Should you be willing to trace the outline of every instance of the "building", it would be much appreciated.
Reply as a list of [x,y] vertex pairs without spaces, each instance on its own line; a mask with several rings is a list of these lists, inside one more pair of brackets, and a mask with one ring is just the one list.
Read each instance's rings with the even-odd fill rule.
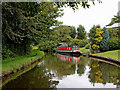
[[118,31],[118,38],[120,38],[120,23],[114,23],[113,25],[105,27],[108,28],[115,29],[115,27]]

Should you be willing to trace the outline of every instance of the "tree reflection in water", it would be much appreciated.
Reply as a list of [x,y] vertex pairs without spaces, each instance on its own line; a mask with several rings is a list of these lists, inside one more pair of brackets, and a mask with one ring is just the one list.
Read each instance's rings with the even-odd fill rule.
[[115,66],[114,65],[102,62],[96,61],[93,59],[91,59],[89,65],[90,69],[88,79],[89,77],[91,84],[92,82],[94,86],[95,83],[101,83],[105,85],[105,84],[110,83],[114,83],[112,84],[117,85],[117,88],[120,84],[120,68]]
[[[63,57],[64,59],[59,58],[55,57],[51,56],[53,55],[48,55],[46,58],[45,62],[45,66],[47,67],[49,71],[52,70],[59,79],[62,79],[64,75],[65,76],[70,75],[75,73],[75,63],[71,63],[72,61],[73,60],[68,60],[68,59],[67,57],[65,61],[64,55]],[[49,60],[50,57],[51,60]]]
[[56,88],[56,85],[60,82],[55,80],[55,81],[49,79],[51,79],[55,76],[53,74],[49,73],[45,66],[43,65],[45,64],[41,64],[39,67],[35,67],[35,68],[19,77],[15,80],[13,80],[4,86],[3,89],[4,90],[4,88]]

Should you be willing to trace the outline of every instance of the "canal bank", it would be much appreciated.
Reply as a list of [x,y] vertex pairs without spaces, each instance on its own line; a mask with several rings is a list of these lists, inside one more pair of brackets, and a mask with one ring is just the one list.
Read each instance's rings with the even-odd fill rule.
[[93,58],[103,59],[107,61],[118,63],[120,64],[120,60],[114,59],[115,58],[110,58],[103,56],[93,54],[89,54],[89,57],[95,57]]
[[[38,63],[43,60],[43,59],[45,56],[44,52],[43,51],[35,50],[28,55],[19,57],[18,59],[18,57],[14,58],[11,58],[10,61],[6,60],[3,60],[2,65],[2,76],[0,78],[2,79],[2,83],[0,83],[1,87],[2,86],[9,82],[9,81],[14,79],[28,71],[35,67],[37,63]],[[34,53],[35,52],[37,53]]]
[[[108,61],[118,63],[120,64],[120,55],[119,57],[120,50],[116,50],[104,52],[92,54],[92,52],[91,54],[89,49],[81,48],[80,47],[81,54],[84,56],[96,58],[106,60],[104,61]],[[83,51],[84,51],[84,52],[83,53]]]

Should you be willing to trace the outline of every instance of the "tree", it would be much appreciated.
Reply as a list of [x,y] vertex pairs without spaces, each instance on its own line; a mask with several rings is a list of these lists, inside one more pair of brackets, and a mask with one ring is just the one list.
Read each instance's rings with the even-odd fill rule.
[[110,26],[114,24],[115,23],[120,23],[120,15],[115,15],[114,18],[112,18],[111,22],[106,26]]
[[71,39],[70,32],[71,34],[71,28],[70,27],[65,25],[61,25],[61,26],[54,28],[56,34],[58,38],[57,40],[60,40],[58,41],[63,42],[64,41],[65,42],[69,42]]
[[[63,7],[67,6],[72,8],[74,10],[78,9],[78,5],[82,5],[80,6],[84,8],[89,8],[90,6],[89,2],[90,2],[94,3],[92,4],[95,5],[95,2],[96,0],[91,0],[87,1],[89,0],[81,1],[81,0],[78,2],[68,2],[70,1],[62,2],[57,2],[53,3],[55,4],[59,7]],[[103,2],[101,0],[97,0],[100,4],[101,3]]]
[[[113,17],[111,21],[107,26],[110,26],[114,24],[115,23],[120,23],[120,17],[119,12],[115,17],[114,15],[114,19]],[[120,37],[120,28],[117,29],[119,29],[118,34],[119,39]]]
[[100,50],[103,51],[109,50],[109,32],[108,31],[105,27],[101,30],[105,32],[102,34],[102,36],[103,38],[101,42],[100,43]]
[[[101,35],[102,35],[103,31],[101,31],[101,29],[99,25],[95,26],[93,26],[90,30],[90,34],[89,35],[91,44],[91,48],[93,52],[96,51],[98,52],[98,51],[100,47],[100,43],[103,38]],[[95,51],[93,51],[93,50],[94,50]]]
[[78,33],[78,34],[77,38],[82,40],[87,38],[86,37],[85,34],[86,36],[86,34],[84,26],[80,25],[79,25],[77,29]]
[[54,26],[59,22],[56,20],[55,19],[63,14],[61,9],[58,9],[58,7],[56,7],[50,2],[43,3],[27,2],[17,2],[13,3],[9,2],[4,2],[2,6],[3,6],[2,11],[2,19],[3,29],[2,27],[3,32],[2,36],[3,44],[3,51],[5,47],[6,48],[9,49],[13,52],[19,54],[23,54],[23,55],[29,52],[30,50],[30,44],[34,42],[38,42],[42,41],[49,40],[49,35],[51,31],[51,29],[48,29],[52,26]]
[[97,53],[100,47],[100,43],[102,39],[103,39],[102,34],[104,31],[101,31],[101,28],[96,28],[96,32],[94,40],[95,40],[95,42],[92,46],[93,50],[95,50]]
[[96,31],[95,24],[90,30],[90,31],[89,35],[91,44],[95,43],[95,39],[94,41]]
[[76,31],[74,26],[69,26],[71,31],[70,34],[70,36],[74,39],[76,35]]
[[112,29],[113,28],[108,28],[107,30],[109,33],[110,38],[114,37],[118,37],[118,30],[116,28]]

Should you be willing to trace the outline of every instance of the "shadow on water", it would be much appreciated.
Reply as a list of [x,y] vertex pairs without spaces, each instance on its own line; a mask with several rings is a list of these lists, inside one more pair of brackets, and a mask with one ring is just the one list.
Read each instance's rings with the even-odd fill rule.
[[15,80],[13,80],[6,84],[3,88],[3,89],[6,88],[118,88],[120,85],[120,69],[119,67],[112,64],[97,60],[98,59],[89,58],[81,56],[70,55],[60,54],[55,55],[47,54],[45,59],[44,61],[39,63],[35,68],[24,74],[20,76]]

